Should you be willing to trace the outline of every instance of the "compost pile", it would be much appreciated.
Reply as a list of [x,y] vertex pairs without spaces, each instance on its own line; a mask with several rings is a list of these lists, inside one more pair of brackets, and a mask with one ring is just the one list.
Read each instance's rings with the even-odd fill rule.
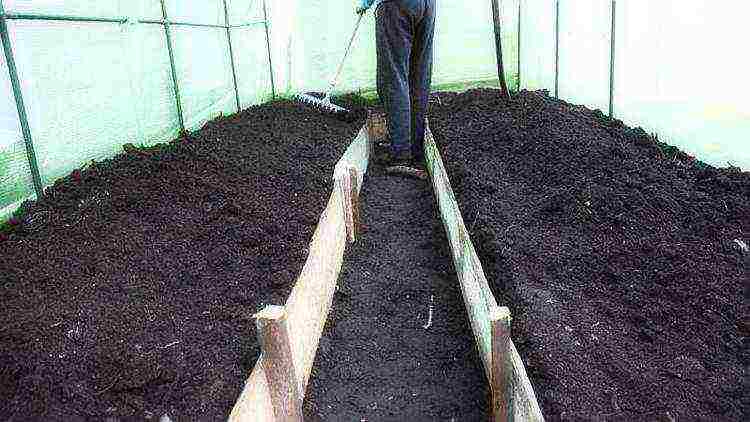
[[330,193],[333,167],[364,121],[343,123],[300,108],[294,103],[282,101],[252,108],[237,115],[212,121],[198,132],[152,149],[127,147],[125,153],[107,161],[94,163],[53,184],[43,202],[26,204],[21,215],[10,221],[0,241],[0,420],[87,420],[92,417],[129,417],[158,420],[164,413],[174,420],[225,420],[259,354],[253,316],[264,304],[283,304],[306,258],[309,241]]
[[550,420],[744,420],[749,397],[744,372],[750,352],[743,345],[748,335],[747,283],[750,278],[750,259],[745,245],[750,244],[750,174],[735,168],[718,169],[702,164],[681,151],[658,142],[641,129],[630,128],[597,112],[556,100],[541,92],[522,92],[506,103],[494,90],[477,90],[459,94],[439,94],[433,103],[430,123],[443,155],[466,222],[500,304],[509,304],[514,313],[513,336],[525,361],[543,411]]
[[459,285],[447,247],[447,241],[436,208],[429,182],[388,176],[380,168],[371,166],[362,193],[362,219],[367,227],[348,253],[331,312],[316,357],[305,401],[305,421],[481,421],[487,419],[488,399],[487,384],[464,307]]

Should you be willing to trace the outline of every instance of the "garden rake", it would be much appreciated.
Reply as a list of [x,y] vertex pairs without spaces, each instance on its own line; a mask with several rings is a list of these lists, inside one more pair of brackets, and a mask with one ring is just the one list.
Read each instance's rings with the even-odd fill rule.
[[365,13],[361,13],[358,18],[352,35],[347,46],[344,56],[333,78],[330,83],[328,90],[322,99],[310,94],[297,94],[294,98],[300,102],[311,106],[322,112],[332,114],[336,116],[346,116],[351,112],[347,109],[331,102],[331,96],[333,91],[337,85],[345,63],[355,39],[362,20]]

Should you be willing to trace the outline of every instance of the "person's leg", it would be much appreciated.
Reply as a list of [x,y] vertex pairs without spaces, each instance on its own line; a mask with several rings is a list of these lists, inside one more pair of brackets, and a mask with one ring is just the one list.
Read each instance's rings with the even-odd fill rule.
[[412,21],[396,1],[388,1],[379,5],[376,11],[377,87],[379,96],[384,106],[388,120],[388,129],[391,142],[391,152],[395,157],[409,151],[411,131],[411,107],[409,85],[409,63],[412,44]]
[[414,37],[410,60],[410,74],[409,78],[412,115],[411,127],[412,155],[415,160],[421,161],[424,156],[424,149],[425,121],[428,104],[432,74],[434,29],[435,25],[435,0],[424,0],[424,11],[414,27]]

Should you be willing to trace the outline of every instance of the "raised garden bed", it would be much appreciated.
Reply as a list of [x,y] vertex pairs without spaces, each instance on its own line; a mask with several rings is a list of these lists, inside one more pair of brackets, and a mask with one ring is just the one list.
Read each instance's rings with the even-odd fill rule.
[[719,420],[743,420],[743,369],[749,362],[742,341],[748,334],[744,287],[750,277],[748,255],[742,246],[750,242],[750,174],[733,169],[713,169],[672,148],[657,143],[642,130],[631,129],[596,112],[549,98],[540,92],[522,92],[508,103],[500,99],[497,91],[485,90],[456,94],[441,94],[431,110],[430,124],[439,145],[470,234],[499,303],[510,306],[514,316],[512,336],[524,360],[545,417],[552,420],[619,418],[623,420],[696,419]]
[[225,420],[259,354],[253,316],[264,304],[284,302],[306,259],[308,244],[331,192],[333,167],[364,122],[344,123],[315,114],[283,101],[252,108],[241,114],[211,122],[199,132],[164,146],[148,149],[129,148],[127,153],[76,172],[55,184],[44,202],[29,204],[0,238],[0,340],[0,419],[79,420],[108,417],[158,418],[165,414],[174,420]]
[[336,165],[333,176],[334,186],[327,207],[321,216],[309,248],[309,254],[301,273],[284,305],[276,304],[266,305],[263,310],[255,315],[257,332],[262,351],[229,417],[229,422],[280,421],[298,421],[303,417],[302,405],[323,330],[330,311],[343,262],[347,242],[355,242],[361,231],[359,216],[360,201],[359,196],[368,165],[371,146],[368,127],[363,127]]

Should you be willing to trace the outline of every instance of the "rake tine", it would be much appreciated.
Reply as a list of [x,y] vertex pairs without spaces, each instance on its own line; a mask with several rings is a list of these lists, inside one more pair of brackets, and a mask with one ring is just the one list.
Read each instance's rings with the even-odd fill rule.
[[329,99],[320,99],[308,94],[295,94],[295,99],[300,102],[314,107],[326,112],[334,114],[341,114],[350,112],[347,109],[332,103],[331,103]]

